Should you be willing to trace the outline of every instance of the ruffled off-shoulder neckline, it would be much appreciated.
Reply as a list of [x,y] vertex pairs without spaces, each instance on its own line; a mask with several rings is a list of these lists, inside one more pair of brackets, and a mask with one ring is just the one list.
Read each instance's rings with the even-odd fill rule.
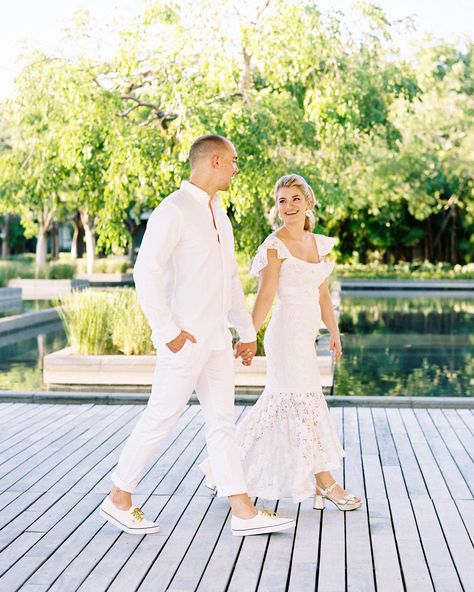
[[268,263],[268,255],[267,251],[270,249],[275,250],[279,259],[290,259],[298,261],[304,264],[314,266],[326,263],[323,258],[327,255],[337,242],[337,238],[319,234],[313,234],[315,239],[320,261],[316,262],[312,262],[306,261],[293,255],[285,244],[274,232],[268,236],[265,240],[259,247],[251,267],[251,275],[257,275]]

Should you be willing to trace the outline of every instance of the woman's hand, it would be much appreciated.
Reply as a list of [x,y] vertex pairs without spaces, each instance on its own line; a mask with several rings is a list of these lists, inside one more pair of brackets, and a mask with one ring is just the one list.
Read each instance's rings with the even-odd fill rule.
[[329,349],[332,353],[334,362],[338,362],[342,355],[342,348],[339,332],[330,334]]

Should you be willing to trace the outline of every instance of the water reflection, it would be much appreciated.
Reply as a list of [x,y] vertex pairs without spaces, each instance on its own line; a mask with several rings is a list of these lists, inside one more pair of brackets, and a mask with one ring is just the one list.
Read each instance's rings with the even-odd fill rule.
[[474,392],[474,300],[445,297],[395,297],[375,298],[360,296],[347,296],[343,294],[341,306],[340,326],[343,333],[344,358],[337,366],[335,376],[335,395],[394,395],[417,396],[472,396]]
[[43,389],[42,378],[42,360],[43,356],[66,346],[66,337],[61,321],[50,323],[29,329],[10,333],[0,336],[0,390],[39,390]]

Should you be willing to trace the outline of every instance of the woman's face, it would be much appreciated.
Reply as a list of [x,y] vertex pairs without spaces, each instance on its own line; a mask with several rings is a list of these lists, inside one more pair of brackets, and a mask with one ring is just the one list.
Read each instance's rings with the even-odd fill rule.
[[296,186],[291,187],[283,187],[278,190],[276,199],[277,205],[278,215],[285,225],[295,225],[304,227],[306,212],[307,209],[311,207],[310,203],[304,196],[301,190]]

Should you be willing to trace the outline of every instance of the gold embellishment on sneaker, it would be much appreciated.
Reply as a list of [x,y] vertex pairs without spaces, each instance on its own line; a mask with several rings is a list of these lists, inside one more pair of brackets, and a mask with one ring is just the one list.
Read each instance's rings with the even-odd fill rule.
[[138,508],[134,508],[132,515],[136,520],[140,522],[143,521],[144,517],[144,513]]
[[271,518],[275,519],[277,516],[276,512],[271,511],[266,509],[261,509],[260,512],[263,516],[267,516]]

